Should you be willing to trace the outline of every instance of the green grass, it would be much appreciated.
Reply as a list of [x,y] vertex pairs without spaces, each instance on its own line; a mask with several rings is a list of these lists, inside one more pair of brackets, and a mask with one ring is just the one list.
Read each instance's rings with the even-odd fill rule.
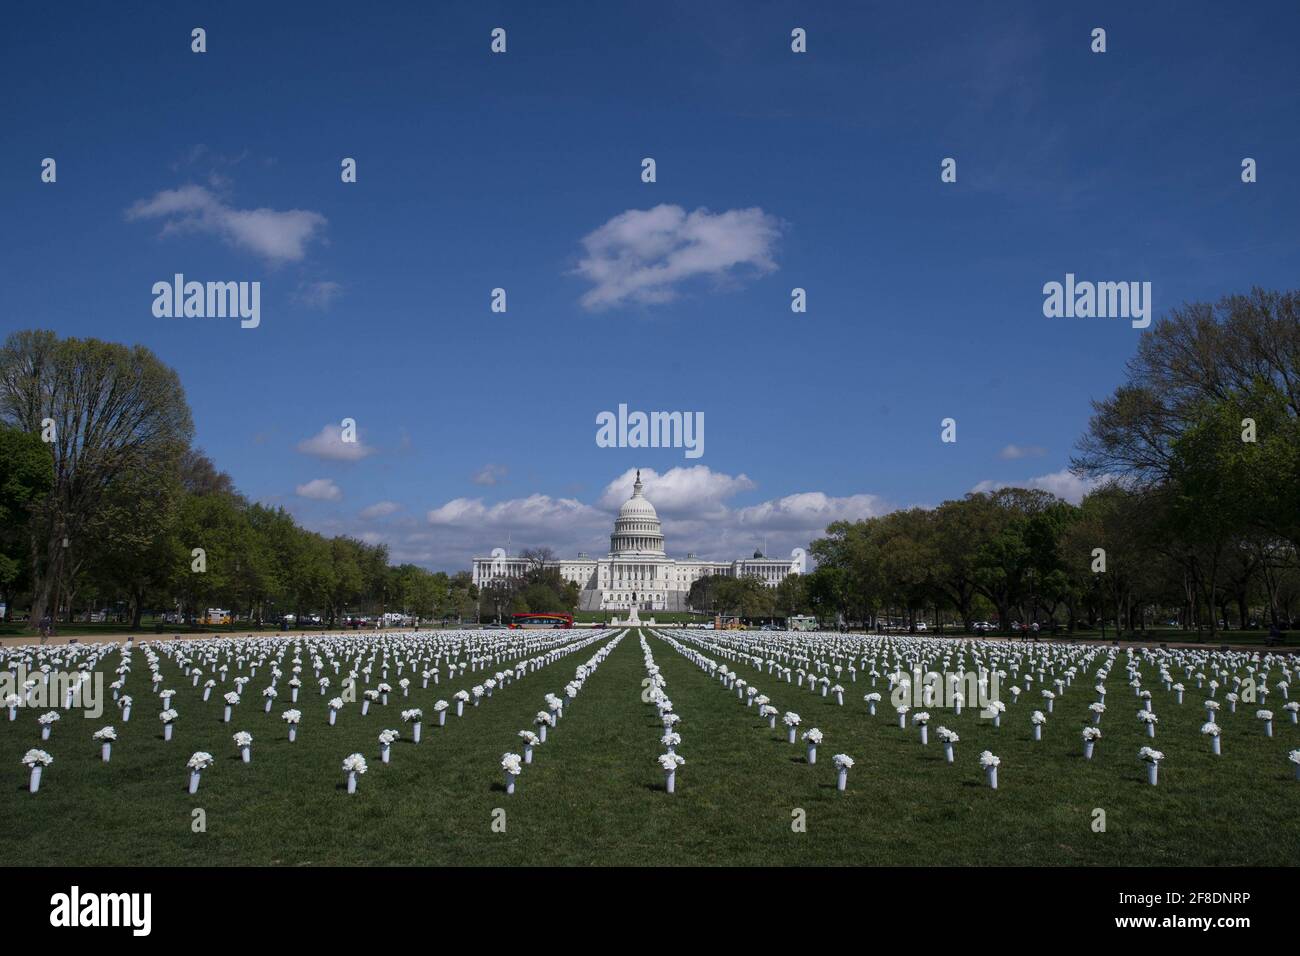
[[[1083,760],[1079,732],[1094,696],[1089,679],[1077,682],[1058,702],[1041,743],[1032,742],[1028,713],[1039,705],[1024,694],[995,729],[970,707],[958,718],[932,707],[931,746],[921,747],[916,728],[898,729],[883,681],[881,716],[870,718],[861,700],[869,682],[847,683],[845,706],[742,666],[741,676],[826,735],[815,767],[751,709],[656,636],[649,641],[681,720],[683,766],[674,797],[662,791],[656,711],[640,699],[645,671],[635,630],[596,671],[507,797],[498,763],[539,708],[601,644],[596,643],[510,685],[443,728],[427,724],[419,746],[398,718],[403,707],[420,707],[433,722],[432,702],[461,686],[419,687],[364,716],[350,704],[331,729],[323,697],[307,686],[297,705],[304,715],[297,742],[290,745],[280,715],[290,705],[284,692],[269,716],[261,710],[262,671],[250,684],[231,724],[222,724],[219,688],[207,704],[165,657],[163,670],[181,716],[172,743],[165,743],[138,659],[132,721],[67,714],[43,745],[31,709],[0,725],[0,839],[13,862],[34,865],[586,864],[1137,865],[1293,864],[1300,856],[1300,787],[1285,756],[1300,738],[1275,698],[1275,738],[1264,738],[1252,705],[1222,716],[1225,756],[1214,758],[1197,730],[1204,717],[1193,681],[1181,709],[1163,690],[1153,689],[1160,724],[1153,745],[1167,753],[1157,789],[1149,787],[1135,752],[1148,741],[1134,717],[1139,706],[1116,667],[1096,758]],[[35,745],[55,755],[38,794],[30,794],[20,756]],[[363,751],[370,765],[355,796],[346,796],[339,762],[352,751]],[[186,759],[201,748],[218,758],[193,798],[186,793]],[[103,765],[91,732],[110,721],[120,730],[111,764]],[[998,792],[986,787],[976,757],[986,747],[1002,757]],[[831,756],[840,751],[856,757],[846,794],[837,793]],[[934,732],[941,723],[960,733],[956,764],[947,766]],[[390,726],[404,732],[387,767],[378,761],[377,733]],[[230,736],[238,729],[254,734],[252,765],[240,763]],[[206,811],[207,833],[191,832],[193,809]],[[492,832],[493,808],[506,810],[506,833]],[[1094,807],[1106,810],[1106,833],[1091,830]],[[807,833],[791,831],[794,809],[806,811]]]

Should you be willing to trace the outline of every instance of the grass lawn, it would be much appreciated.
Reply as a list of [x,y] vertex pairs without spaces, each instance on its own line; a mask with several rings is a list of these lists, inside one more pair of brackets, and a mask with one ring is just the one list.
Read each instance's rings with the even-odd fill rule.
[[[815,767],[775,729],[664,641],[645,632],[682,722],[677,794],[664,793],[656,710],[640,699],[646,672],[635,630],[594,673],[507,797],[498,760],[505,751],[521,752],[516,735],[604,642],[589,646],[511,684],[440,728],[431,705],[483,677],[421,690],[416,676],[409,700],[395,694],[365,717],[350,703],[329,728],[325,698],[308,685],[294,706],[283,687],[270,716],[261,707],[262,672],[250,682],[231,724],[222,723],[221,685],[208,703],[166,656],[162,668],[180,715],[173,741],[165,744],[142,660],[133,678],[134,714],[126,725],[112,706],[96,721],[68,712],[42,744],[33,710],[20,709],[16,723],[0,718],[0,839],[14,863],[33,865],[586,864],[1122,865],[1293,864],[1300,858],[1300,786],[1285,755],[1300,744],[1300,732],[1273,698],[1276,737],[1265,738],[1251,704],[1221,715],[1224,756],[1215,759],[1198,730],[1205,716],[1192,680],[1182,708],[1144,671],[1161,722],[1151,742],[1136,721],[1137,701],[1115,668],[1095,760],[1084,761],[1079,733],[1095,695],[1085,674],[1058,701],[1041,743],[1032,741],[1029,713],[1041,704],[1025,693],[996,729],[969,707],[958,717],[931,707],[930,746],[921,747],[916,727],[899,730],[883,679],[877,718],[866,714],[867,677],[846,685],[845,706],[742,665],[737,669],[782,711],[793,710],[826,734]],[[29,794],[21,755],[34,746],[54,755],[37,795]],[[217,757],[195,796],[186,794],[186,760],[199,749]],[[349,798],[339,764],[352,751],[365,753],[370,768]],[[1150,787],[1135,754],[1147,742],[1166,753],[1157,788]],[[110,765],[103,764],[91,733],[110,722],[120,731]],[[976,756],[986,748],[1002,757],[998,791],[987,789]],[[424,741],[416,746],[398,715],[406,706],[424,709]],[[960,733],[955,765],[946,765],[935,731],[942,724]],[[386,727],[403,731],[388,767],[379,762],[377,736]],[[847,793],[836,793],[833,753],[855,757]],[[239,729],[253,733],[253,763],[241,764],[230,736]],[[304,713],[296,744],[290,744],[280,714],[292,705]],[[191,832],[192,811],[206,811],[206,833]],[[494,807],[506,810],[506,833],[492,831]],[[1093,832],[1094,807],[1106,811],[1106,832]],[[791,830],[794,810],[806,811],[806,833]]]

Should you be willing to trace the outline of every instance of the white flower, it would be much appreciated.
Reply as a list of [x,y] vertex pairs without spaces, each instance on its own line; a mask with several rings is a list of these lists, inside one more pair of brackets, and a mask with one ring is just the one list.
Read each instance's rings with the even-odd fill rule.
[[1099,702],[1095,702],[1089,705],[1089,710],[1096,714],[1101,714],[1105,712],[1106,708],[1104,704]]
[[390,745],[400,737],[399,731],[390,729],[386,729],[379,734],[378,738],[380,743],[386,745]]
[[1031,723],[1035,725],[1044,725],[1047,721],[1046,715],[1041,711],[1036,710],[1031,713]]
[[863,698],[865,702],[880,702],[882,698],[880,694],[875,692],[867,693]]
[[363,774],[367,771],[367,765],[364,756],[360,753],[353,753],[343,760],[342,767],[345,772]]
[[1289,760],[1293,763],[1300,765],[1300,749],[1289,751]]
[[235,692],[229,692],[224,695],[225,703],[232,706],[240,703],[240,695]]
[[911,708],[907,705],[898,705],[896,708],[896,712],[900,715],[906,714]]
[[241,731],[234,734],[232,738],[236,746],[240,748],[252,746],[253,738],[250,732]]
[[783,717],[783,721],[787,726],[794,727],[799,725],[801,721],[800,716],[794,712],[786,712]]
[[341,697],[336,697],[328,701],[328,707],[333,710],[340,710],[344,706],[344,702]]
[[418,709],[413,708],[401,711],[401,720],[408,722],[419,722],[422,718],[422,711]]
[[954,731],[940,725],[936,732],[938,739],[947,743],[955,743],[959,741],[959,735]]
[[22,763],[30,768],[38,764],[42,766],[49,766],[53,761],[52,756],[44,750],[36,749],[31,749],[22,757]]
[[1216,737],[1221,734],[1221,727],[1211,720],[1201,725],[1200,731],[1202,734]]
[[114,727],[109,725],[94,733],[93,740],[113,741],[117,739],[117,733]]
[[504,753],[501,759],[501,767],[508,775],[515,776],[521,774],[522,764],[522,759],[519,754],[511,753]]
[[778,709],[769,704],[765,704],[759,707],[759,713],[761,717],[772,717],[779,713]]
[[680,754],[668,754],[666,753],[659,756],[657,759],[664,771],[669,772],[675,771],[679,765],[683,765],[686,761]]
[[1137,712],[1137,716],[1140,722],[1151,724],[1158,723],[1158,718],[1155,713],[1144,709]]
[[660,741],[664,746],[672,746],[674,747],[680,744],[682,739],[680,735],[674,732],[668,732],[661,736]]
[[1006,704],[999,700],[989,701],[987,709],[991,710],[998,714],[1002,713],[1006,711]]
[[1094,741],[1100,738],[1102,735],[1100,728],[1090,726],[1082,728],[1082,736],[1085,741]]
[[913,713],[912,720],[915,724],[922,725],[927,724],[930,718],[930,713],[923,711]]
[[441,712],[447,710],[449,706],[448,702],[441,699],[435,702],[434,707],[435,712]]
[[469,693],[463,690],[459,690],[454,695],[454,699],[461,701],[465,701],[469,700]]
[[262,696],[274,699],[278,694],[277,689],[273,686],[267,686],[262,692]]
[[846,754],[837,754],[833,756],[832,761],[838,770],[847,770],[852,768],[855,762],[853,758]]
[[991,751],[985,750],[979,756],[979,763],[982,769],[987,770],[996,767],[1000,765],[1000,758],[994,755]]
[[15,708],[21,705],[22,701],[19,695],[11,693],[5,697],[4,704],[4,708]]
[[50,711],[38,717],[38,723],[42,725],[49,725],[61,719],[60,715],[54,711]]
[[202,751],[193,753],[186,766],[195,771],[200,771],[212,765],[214,761],[213,756],[209,753]]
[[1272,721],[1274,716],[1272,711],[1264,709],[1256,710],[1256,717],[1261,720],[1266,721]]
[[823,738],[822,732],[816,728],[812,728],[802,734],[801,738],[813,746],[819,745]]
[[527,746],[536,746],[540,745],[540,739],[534,732],[527,730],[522,730],[517,734],[524,742]]
[[539,726],[544,724],[548,726],[555,726],[556,722],[556,718],[548,712],[544,711],[539,711],[534,718],[534,724]]
[[1220,709],[1220,705],[1217,701],[1211,700],[1206,700],[1204,704],[1206,709],[1212,711],[1216,711]]
[[1056,694],[1049,690],[1044,689],[1041,693],[1043,698],[1050,701],[1056,699]]
[[164,724],[168,724],[178,719],[178,712],[173,709],[168,709],[163,711],[159,714],[159,718]]
[[1140,748],[1138,755],[1141,760],[1151,763],[1157,763],[1165,758],[1163,753],[1147,746]]

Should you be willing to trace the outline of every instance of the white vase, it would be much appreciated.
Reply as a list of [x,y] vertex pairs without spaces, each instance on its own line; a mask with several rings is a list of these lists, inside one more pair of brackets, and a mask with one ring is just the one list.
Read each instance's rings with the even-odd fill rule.
[[456,700],[456,709],[457,717],[463,717],[463,700]]
[[357,787],[357,775],[355,771],[349,771],[347,778],[347,794],[355,794]]
[[898,725],[900,729],[905,729],[906,725],[906,714],[901,712],[898,716]]
[[16,720],[17,714],[17,707],[8,707],[8,719],[12,721]]
[[945,742],[944,747],[946,762],[950,764],[954,763],[954,749],[951,742]]
[[362,705],[361,712],[362,716],[367,716],[370,704],[370,700],[367,698],[362,701]]
[[991,789],[998,789],[998,767],[989,767],[986,771],[987,780]]
[[419,719],[413,722],[412,731],[414,743],[419,744],[421,741],[421,737],[422,725]]
[[1158,775],[1158,763],[1154,761],[1148,761],[1147,771],[1148,783],[1153,786],[1157,785]]
[[1084,745],[1084,753],[1085,759],[1091,760],[1093,757],[1095,742],[1092,740],[1085,740]]
[[1147,722],[1146,726],[1147,736],[1151,738],[1155,737],[1155,722]]
[[51,725],[47,723],[42,725],[41,730],[41,739],[44,741],[49,740],[51,732]]
[[848,769],[839,769],[837,776],[837,790],[841,792],[846,791]]
[[111,742],[102,742],[101,751],[101,757],[103,762],[110,762],[111,756]]
[[131,710],[131,706],[128,705],[122,708],[122,717],[124,722],[129,722],[130,718]]
[[1273,737],[1273,724],[1272,720],[1268,720],[1264,722],[1265,737]]
[[210,698],[212,688],[205,686],[202,698],[203,702],[207,702]]
[[1152,699],[1147,698],[1144,703],[1144,708],[1147,712],[1151,712],[1153,708]]
[[533,755],[533,747],[529,744],[525,744],[523,755],[525,764],[531,764]]
[[293,743],[296,740],[297,726],[296,724],[289,724],[288,736],[289,742]]
[[869,716],[876,716],[876,706],[874,700],[868,703]]
[[225,705],[224,710],[223,718],[223,722],[229,723],[231,719],[232,710],[231,705]]
[[248,746],[242,746],[240,749],[241,759],[246,764],[251,762],[251,748]]
[[164,726],[164,737],[165,741],[169,741],[172,739],[173,729],[173,723],[166,723]]
[[271,711],[273,703],[273,699],[268,696],[265,700],[264,712],[269,714]]
[[506,775],[506,791],[508,795],[514,795],[516,788],[516,775],[508,773]]
[[1041,741],[1042,737],[1042,724],[1033,724],[1033,739],[1036,741]]
[[769,715],[769,726],[771,729],[775,729],[776,719],[775,715]]
[[539,738],[540,742],[545,743],[547,738],[547,724],[544,723],[539,726]]
[[1176,701],[1179,705],[1183,704],[1184,700],[1184,691],[1180,690],[1176,692]]
[[390,752],[391,748],[389,744],[381,744],[381,760],[384,764],[388,764],[390,761]]
[[1054,700],[1050,699],[1047,702],[1047,713],[1054,713]]
[[329,725],[334,726],[336,722],[337,711],[333,708],[329,708]]
[[789,743],[794,744],[796,740],[796,728],[793,726],[788,726],[788,739]]
[[954,715],[960,715],[962,710],[963,704],[961,698],[954,698]]
[[446,711],[445,709],[438,712],[439,726],[445,726],[446,715]]
[[666,771],[666,792],[670,794],[675,793],[675,771]]
[[1221,738],[1218,734],[1211,736],[1211,752],[1215,755],[1221,755]]
[[193,769],[190,774],[188,790],[189,794],[195,794],[198,788],[200,780],[200,773]]
[[928,745],[928,724],[920,724],[920,737],[922,745]]
[[811,765],[816,763],[816,746],[810,744],[807,748],[807,763]]
[[38,792],[40,785],[43,770],[43,766],[39,764],[35,764],[31,768],[29,787],[30,792],[34,793]]

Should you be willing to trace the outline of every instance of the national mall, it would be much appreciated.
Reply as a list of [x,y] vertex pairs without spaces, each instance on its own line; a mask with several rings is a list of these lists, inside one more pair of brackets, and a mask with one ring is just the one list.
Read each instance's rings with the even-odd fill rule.
[[[724,562],[699,560],[689,553],[683,562],[666,556],[660,519],[653,505],[644,497],[639,471],[630,498],[622,505],[614,525],[609,555],[595,560],[580,554],[579,558],[550,561],[546,566],[558,568],[562,578],[581,587],[580,611],[618,610],[683,611],[692,582],[709,575],[757,578],[766,586],[775,588],[787,575],[801,571],[800,558],[775,560],[756,553],[753,558]],[[496,552],[492,557],[473,557],[473,583],[481,588],[495,579],[522,576],[530,569],[530,561]]]

